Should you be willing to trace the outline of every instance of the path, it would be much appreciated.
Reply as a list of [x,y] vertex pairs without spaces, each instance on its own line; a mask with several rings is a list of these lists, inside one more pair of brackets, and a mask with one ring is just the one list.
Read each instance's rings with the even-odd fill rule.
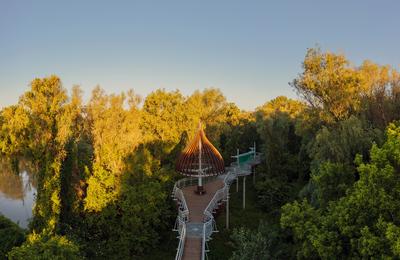
[[[216,231],[216,225],[213,213],[219,208],[222,203],[229,205],[229,189],[232,183],[240,177],[244,177],[253,173],[253,167],[260,163],[260,153],[256,153],[255,146],[249,152],[232,156],[238,160],[226,168],[226,174],[220,175],[213,179],[206,179],[206,182],[203,186],[207,193],[203,195],[195,194],[196,186],[193,182],[198,181],[194,178],[183,178],[176,182],[173,189],[172,196],[177,202],[178,208],[178,216],[174,227],[174,231],[178,231],[179,235],[178,237],[179,241],[175,260],[194,260],[205,259],[207,255],[207,243],[211,238],[212,233]],[[227,229],[229,221],[229,206],[227,206]],[[243,209],[245,206],[245,192],[243,192]],[[243,185],[243,191],[245,191],[245,185]]]
[[197,260],[201,259],[201,246],[203,227],[204,211],[209,203],[213,197],[216,191],[220,189],[224,186],[223,179],[217,177],[216,179],[205,184],[204,187],[207,193],[203,195],[197,195],[195,192],[197,186],[196,185],[183,188],[182,190],[184,194],[189,212],[189,222],[186,223],[187,232],[185,245],[183,253],[183,260]]

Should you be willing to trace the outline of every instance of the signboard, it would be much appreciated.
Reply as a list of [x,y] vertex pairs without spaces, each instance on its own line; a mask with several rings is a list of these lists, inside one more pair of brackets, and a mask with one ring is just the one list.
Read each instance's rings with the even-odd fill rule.
[[247,163],[252,160],[253,160],[254,156],[254,152],[252,151],[250,152],[238,155],[238,161],[240,166],[241,166]]

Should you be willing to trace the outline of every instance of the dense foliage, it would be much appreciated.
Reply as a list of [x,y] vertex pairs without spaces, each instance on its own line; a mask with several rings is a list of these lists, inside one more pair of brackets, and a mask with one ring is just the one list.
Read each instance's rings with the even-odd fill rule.
[[[207,89],[187,97],[176,91],[157,90],[146,97],[141,107],[142,99],[132,91],[119,94],[107,94],[98,86],[93,91],[90,101],[85,105],[82,100],[82,91],[76,85],[69,96],[56,75],[46,78],[33,80],[30,89],[20,97],[18,104],[3,109],[0,114],[0,142],[1,154],[17,165],[20,156],[30,160],[35,169],[37,184],[37,195],[33,219],[30,224],[31,235],[26,243],[12,251],[9,256],[16,259],[25,254],[34,258],[44,254],[49,257],[67,258],[76,254],[80,257],[122,259],[142,256],[158,245],[165,233],[170,232],[175,216],[173,204],[169,197],[173,183],[178,177],[174,170],[174,161],[201,121],[213,143],[222,148],[221,152],[229,159],[243,135],[255,134],[255,127],[249,114],[241,112],[233,103],[229,103],[218,89]],[[246,149],[253,143],[252,137],[240,145]],[[223,136],[233,136],[232,140]]]
[[233,237],[234,241],[239,241],[238,248],[234,253],[233,258],[253,259],[244,253],[245,248],[252,248],[258,258],[280,259],[279,251],[289,253],[282,258],[320,259],[374,258],[378,259],[399,257],[400,194],[399,181],[400,128],[396,120],[400,120],[399,107],[400,76],[396,70],[388,66],[381,66],[366,60],[360,67],[351,66],[345,56],[328,52],[324,53],[317,49],[311,49],[307,52],[303,65],[303,71],[291,84],[305,103],[296,107],[297,102],[280,97],[267,103],[258,109],[257,123],[260,136],[263,141],[265,162],[261,181],[257,185],[259,206],[263,209],[274,213],[269,221],[271,226],[279,228],[277,233],[270,231],[261,236],[262,230],[268,230],[263,224],[256,233],[245,230],[237,230]]
[[79,247],[65,237],[56,235],[52,236],[47,235],[43,234],[39,235],[35,233],[29,235],[27,240],[22,246],[13,248],[8,254],[9,259],[21,260],[26,259],[40,260],[49,259],[55,259],[60,260],[67,259],[76,260],[83,259],[79,251]]
[[0,215],[0,259],[2,259],[6,258],[6,254],[14,247],[19,246],[25,241],[25,232],[16,224],[12,222],[6,218],[2,215]]
[[[233,259],[268,259],[387,258],[400,257],[400,158],[400,75],[395,69],[366,61],[355,67],[342,55],[310,48],[305,56],[303,71],[290,83],[301,99],[295,100],[281,96],[267,102],[252,112],[241,111],[235,104],[229,103],[218,89],[209,89],[186,96],[178,91],[155,90],[143,100],[132,91],[118,94],[107,94],[98,86],[93,91],[90,101],[84,104],[79,87],[75,86],[69,96],[57,76],[33,80],[30,89],[20,97],[18,104],[2,109],[0,115],[0,153],[16,167],[21,156],[30,160],[35,169],[38,185],[38,192],[28,240],[8,254],[11,259],[21,259],[25,255],[37,260],[42,256],[53,259],[108,258],[115,259],[138,258],[148,255],[160,244],[173,225],[175,212],[172,201],[168,198],[174,181],[179,177],[174,170],[175,159],[195,131],[200,120],[205,127],[207,135],[219,150],[228,164],[236,150],[246,151],[255,142],[263,154],[263,162],[258,171],[256,187],[258,210],[268,212],[268,217],[256,231],[243,227],[234,231],[231,239],[237,250],[233,252]],[[8,239],[3,254],[23,242],[16,237]]]

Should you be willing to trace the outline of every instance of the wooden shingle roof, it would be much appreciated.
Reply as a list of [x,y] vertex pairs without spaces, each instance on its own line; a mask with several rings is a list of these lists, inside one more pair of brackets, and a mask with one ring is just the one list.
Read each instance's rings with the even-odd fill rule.
[[201,158],[201,166],[202,172],[201,176],[209,176],[218,175],[224,173],[225,168],[223,158],[219,152],[212,144],[207,138],[200,124],[199,129],[195,136],[188,144],[178,158],[176,164],[176,171],[184,175],[191,176],[197,176],[200,174],[198,172],[200,160]]

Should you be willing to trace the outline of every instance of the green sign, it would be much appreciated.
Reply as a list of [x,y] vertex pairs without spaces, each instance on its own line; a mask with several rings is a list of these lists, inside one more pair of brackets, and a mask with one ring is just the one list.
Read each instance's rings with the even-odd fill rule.
[[252,151],[247,153],[241,154],[239,154],[238,157],[238,161],[240,166],[241,166],[247,163],[253,159],[254,157],[254,152]]

